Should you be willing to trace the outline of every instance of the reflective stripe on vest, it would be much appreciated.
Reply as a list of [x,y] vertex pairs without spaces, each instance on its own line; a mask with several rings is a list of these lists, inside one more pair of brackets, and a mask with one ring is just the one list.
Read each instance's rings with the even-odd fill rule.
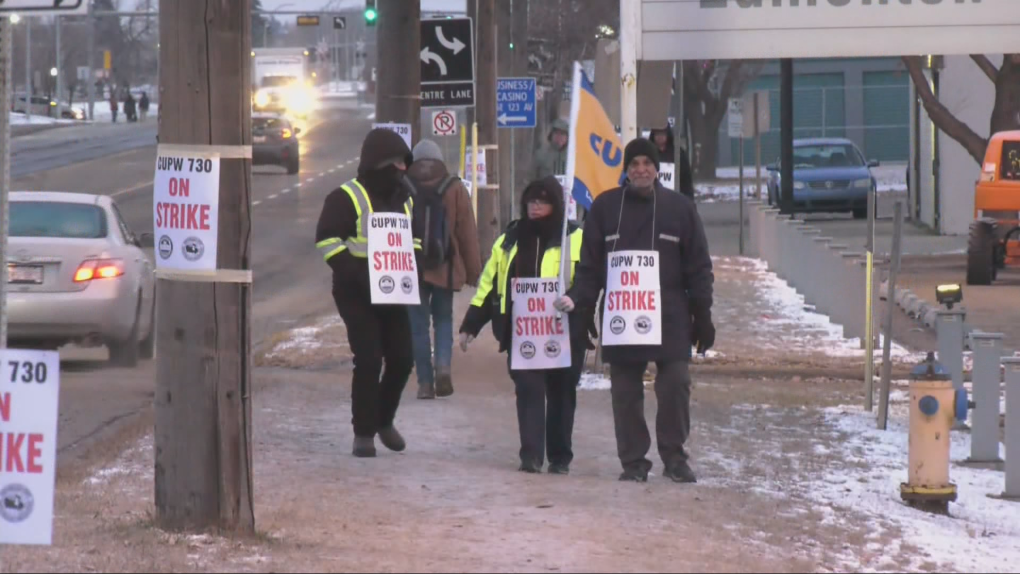
[[[367,190],[355,179],[340,186],[350,197],[355,208],[357,216],[356,227],[358,235],[354,238],[349,238],[345,240],[336,240],[353,255],[357,257],[368,258],[368,245],[369,217],[374,211]],[[412,217],[413,199],[409,197],[404,206],[405,213],[409,219]],[[414,249],[421,250],[420,240],[414,239]],[[329,255],[327,259],[343,250],[339,249]]]

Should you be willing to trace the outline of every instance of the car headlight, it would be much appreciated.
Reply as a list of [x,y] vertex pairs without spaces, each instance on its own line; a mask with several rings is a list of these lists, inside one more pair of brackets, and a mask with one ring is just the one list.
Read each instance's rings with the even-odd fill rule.
[[256,93],[255,98],[255,102],[256,106],[261,107],[267,106],[270,101],[269,95],[264,91],[261,90]]
[[805,183],[801,181],[795,181],[793,185],[794,190],[795,189],[804,189],[807,187]]
[[865,178],[863,179],[859,179],[854,181],[853,186],[854,188],[863,189],[871,189],[871,178]]

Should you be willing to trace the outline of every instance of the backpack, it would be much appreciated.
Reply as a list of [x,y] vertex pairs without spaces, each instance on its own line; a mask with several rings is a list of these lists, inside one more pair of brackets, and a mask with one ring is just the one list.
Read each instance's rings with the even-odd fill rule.
[[458,178],[452,174],[444,178],[435,188],[419,186],[417,194],[414,198],[413,219],[421,237],[422,251],[419,263],[423,270],[435,269],[450,260],[452,253],[451,239],[452,233],[443,196],[447,190]]

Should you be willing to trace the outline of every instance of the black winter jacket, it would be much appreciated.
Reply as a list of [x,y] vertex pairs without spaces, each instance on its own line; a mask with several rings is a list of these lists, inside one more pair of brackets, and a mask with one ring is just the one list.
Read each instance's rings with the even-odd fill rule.
[[688,196],[670,191],[657,184],[654,194],[644,197],[620,187],[603,193],[595,199],[585,221],[581,256],[574,285],[568,292],[578,307],[594,307],[606,283],[607,255],[613,250],[657,250],[660,255],[660,275],[662,310],[662,344],[658,346],[603,346],[603,355],[608,363],[689,360],[692,355],[692,316],[699,315],[709,319],[713,298],[714,274],[703,225],[694,203]]

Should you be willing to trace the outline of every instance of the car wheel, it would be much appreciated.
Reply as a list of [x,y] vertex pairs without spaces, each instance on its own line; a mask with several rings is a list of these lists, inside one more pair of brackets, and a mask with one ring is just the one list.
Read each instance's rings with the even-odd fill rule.
[[153,293],[154,298],[152,308],[149,332],[145,339],[143,339],[139,346],[139,354],[142,359],[150,360],[155,358],[156,348],[156,313],[155,292]]
[[288,175],[294,175],[300,172],[300,158],[294,158],[289,160],[286,166]]
[[970,225],[967,254],[967,267],[966,276],[968,285],[991,285],[996,278],[996,225],[987,221],[975,221]]
[[125,340],[108,342],[110,361],[114,366],[131,368],[137,366],[139,359],[140,351],[139,338],[140,312],[141,301],[139,297],[139,302],[133,327],[129,335]]

